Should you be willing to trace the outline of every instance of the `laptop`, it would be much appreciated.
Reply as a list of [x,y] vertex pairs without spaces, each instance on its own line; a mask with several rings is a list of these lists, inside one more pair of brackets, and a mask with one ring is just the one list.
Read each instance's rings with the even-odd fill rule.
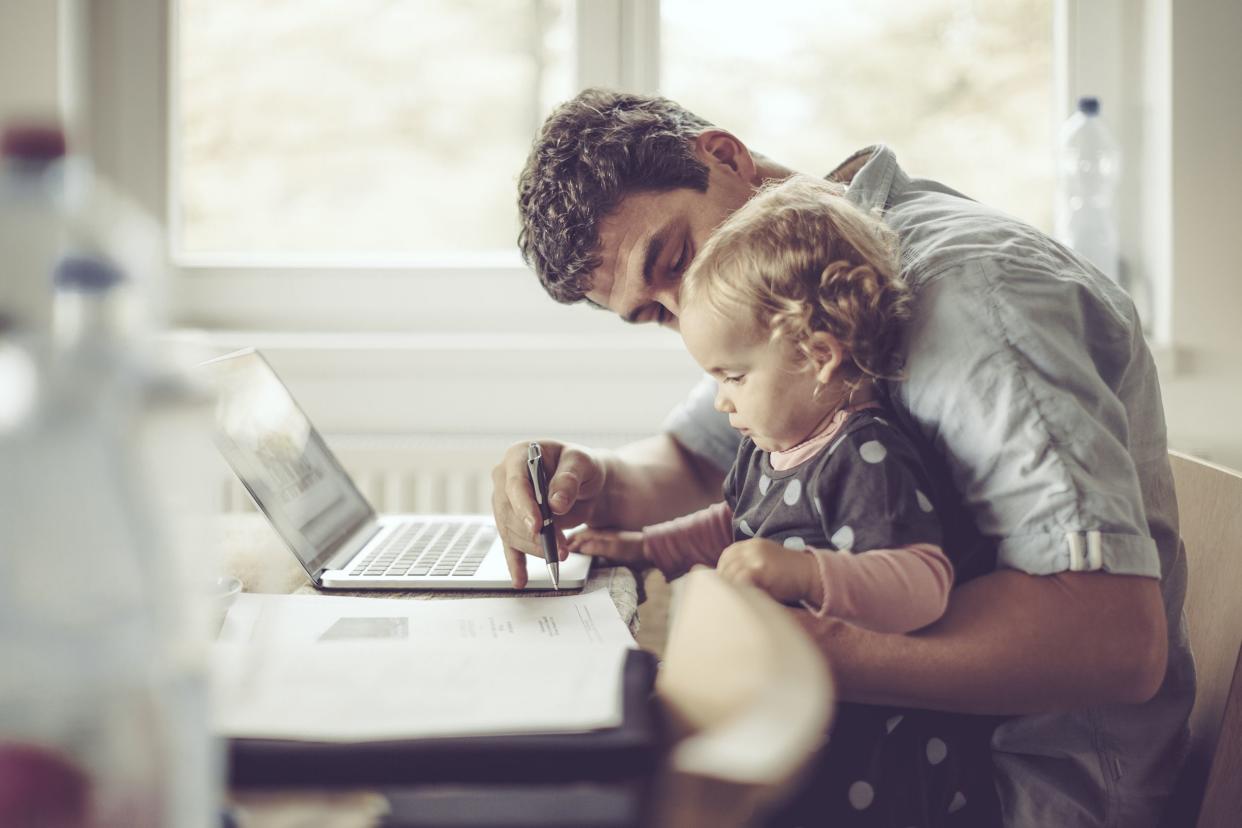
[[[202,363],[217,391],[216,444],[257,505],[319,589],[513,590],[500,538],[490,515],[379,515],[366,500],[266,359],[255,349],[246,349]],[[561,589],[579,589],[585,584],[591,564],[591,557],[573,554],[560,565],[559,580]],[[528,589],[553,589],[546,563],[534,556],[528,563]]]

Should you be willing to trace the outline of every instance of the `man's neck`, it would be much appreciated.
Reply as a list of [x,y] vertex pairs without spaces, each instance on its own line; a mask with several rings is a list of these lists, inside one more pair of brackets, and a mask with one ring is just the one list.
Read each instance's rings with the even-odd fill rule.
[[782,180],[794,175],[796,171],[763,156],[755,156],[755,168],[760,184],[773,180]]

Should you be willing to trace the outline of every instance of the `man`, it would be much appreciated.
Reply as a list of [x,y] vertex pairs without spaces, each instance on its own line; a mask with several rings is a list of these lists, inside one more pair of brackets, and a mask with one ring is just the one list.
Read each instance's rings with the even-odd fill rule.
[[[907,177],[889,150],[879,147],[857,152],[829,176],[847,185],[846,197],[881,214],[903,242],[903,274],[916,293],[915,318],[908,333],[906,379],[890,388],[891,401],[913,431],[939,459],[968,516],[994,547],[997,568],[956,588],[944,619],[913,635],[879,634],[793,609],[831,662],[843,700],[1007,717],[992,736],[994,775],[1007,826],[1154,826],[1184,754],[1194,681],[1181,613],[1185,582],[1159,387],[1132,302],[1101,275],[1039,232],[936,183]],[[548,117],[519,181],[520,247],[551,296],[561,302],[589,301],[635,323],[678,324],[678,278],[715,226],[765,181],[792,172],[668,100],[587,90]],[[553,474],[551,504],[561,524],[635,528],[683,514],[720,499],[720,484],[739,439],[712,408],[713,384],[706,379],[668,419],[665,433],[614,452],[544,443]],[[494,469],[494,512],[507,546],[514,584],[525,583],[525,554],[538,554],[533,502],[519,445]]]

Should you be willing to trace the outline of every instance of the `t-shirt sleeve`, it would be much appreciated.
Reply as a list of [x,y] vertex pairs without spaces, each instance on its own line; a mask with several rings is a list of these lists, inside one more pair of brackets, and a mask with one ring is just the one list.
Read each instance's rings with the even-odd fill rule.
[[730,426],[727,415],[715,410],[714,403],[717,387],[716,380],[705,374],[701,381],[694,386],[686,398],[669,413],[663,425],[663,431],[669,434],[683,447],[694,455],[704,458],[722,470],[729,469],[735,458],[741,438],[741,434]]
[[910,441],[894,426],[872,423],[849,431],[837,443],[813,480],[814,506],[820,514],[824,533],[833,548],[843,551],[863,552],[875,549],[893,549],[918,544],[942,545],[943,531],[929,492],[929,485],[919,457]]
[[1160,561],[1147,524],[1132,447],[1150,440],[1150,435],[1131,432],[1130,416],[1120,392],[1143,367],[1144,344],[1129,301],[1119,291],[1076,266],[1051,267],[1010,257],[1003,260],[974,259],[944,272],[920,288],[908,337],[906,379],[893,385],[893,398],[946,462],[955,487],[980,533],[996,540],[997,565],[1036,574],[1091,570],[1160,577]]

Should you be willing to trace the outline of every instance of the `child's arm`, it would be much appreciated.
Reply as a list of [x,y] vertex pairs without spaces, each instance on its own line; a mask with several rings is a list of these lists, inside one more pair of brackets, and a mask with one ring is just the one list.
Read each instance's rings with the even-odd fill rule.
[[794,550],[768,539],[754,538],[731,545],[720,557],[719,571],[728,580],[760,587],[782,603],[801,603],[817,617],[832,616],[878,632],[904,633],[919,629],[937,620],[945,610],[953,580],[953,566],[938,546],[926,542],[895,549],[879,549],[860,554],[813,549]]
[[643,528],[644,554],[647,560],[659,568],[669,581],[687,572],[695,565],[702,564],[715,567],[723,551],[733,540],[732,519],[733,513],[727,502],[721,501],[692,514]]
[[919,629],[939,619],[946,609],[954,575],[953,566],[938,545],[919,543],[896,549],[878,549],[859,554],[844,553],[828,550],[811,550],[816,564],[818,585],[803,603],[817,617],[833,616],[876,632],[904,633]]
[[696,564],[715,566],[721,552],[732,540],[732,512],[727,503],[721,502],[689,515],[643,528],[642,532],[585,529],[568,537],[569,551],[598,556],[629,565],[656,565],[670,580],[685,573]]

